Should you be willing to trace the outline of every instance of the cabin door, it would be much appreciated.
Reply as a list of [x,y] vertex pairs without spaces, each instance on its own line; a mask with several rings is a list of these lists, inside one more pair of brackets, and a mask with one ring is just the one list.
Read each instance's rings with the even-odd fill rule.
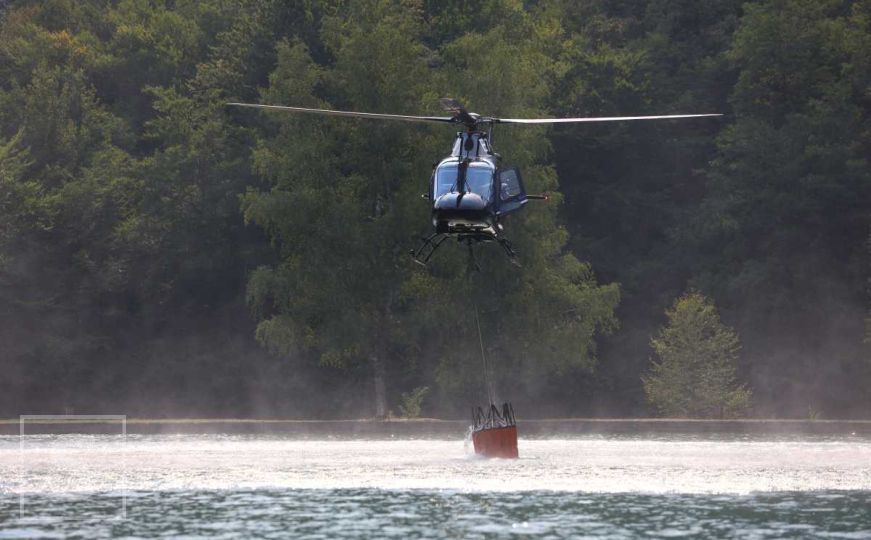
[[499,194],[498,199],[497,214],[506,214],[519,209],[527,202],[527,195],[524,188],[519,169],[515,168],[499,169],[496,175],[496,181],[495,192]]

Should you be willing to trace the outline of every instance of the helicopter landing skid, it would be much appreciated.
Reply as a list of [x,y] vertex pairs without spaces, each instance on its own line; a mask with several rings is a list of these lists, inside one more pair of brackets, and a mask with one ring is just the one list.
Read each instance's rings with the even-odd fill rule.
[[513,264],[519,267],[520,265],[517,259],[517,253],[514,251],[512,243],[508,240],[504,238],[498,238],[497,240],[504,250],[512,263]]
[[417,250],[412,250],[411,253],[414,261],[423,266],[425,266],[433,255],[448,237],[448,235],[444,233],[436,232],[427,237],[422,239],[423,242]]
[[480,269],[474,258],[472,251],[472,243],[497,241],[502,248],[513,265],[520,267],[521,266],[517,260],[517,253],[514,251],[512,243],[508,240],[494,235],[481,233],[477,234],[455,234],[436,232],[422,239],[422,243],[417,249],[410,252],[414,261],[422,266],[426,266],[429,261],[445,240],[452,236],[456,236],[458,242],[465,242],[469,249],[471,260],[473,261],[476,271]]
[[[517,253],[513,248],[513,244],[505,238],[494,235],[487,235],[483,236],[470,237],[478,241],[485,242],[495,241],[501,246],[512,264],[520,268],[521,266],[517,259]],[[462,241],[465,237],[461,235],[460,240]],[[471,242],[470,244],[470,250],[471,248]]]

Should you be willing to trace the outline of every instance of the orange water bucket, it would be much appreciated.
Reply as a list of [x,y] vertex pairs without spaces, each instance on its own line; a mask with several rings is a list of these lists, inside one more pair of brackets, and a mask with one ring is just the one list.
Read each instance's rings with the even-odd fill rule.
[[517,439],[517,429],[514,425],[510,426],[489,428],[473,432],[472,437],[475,454],[493,458],[519,458]]

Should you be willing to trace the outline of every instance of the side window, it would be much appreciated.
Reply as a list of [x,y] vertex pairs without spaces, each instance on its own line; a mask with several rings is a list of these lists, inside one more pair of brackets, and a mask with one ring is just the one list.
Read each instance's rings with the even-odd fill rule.
[[500,199],[503,201],[508,201],[523,195],[523,190],[518,170],[513,168],[500,171],[499,177],[500,185]]

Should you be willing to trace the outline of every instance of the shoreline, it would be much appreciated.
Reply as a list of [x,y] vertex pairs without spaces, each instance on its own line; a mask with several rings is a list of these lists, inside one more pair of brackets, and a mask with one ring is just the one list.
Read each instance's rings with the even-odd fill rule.
[[[367,437],[464,436],[470,425],[470,421],[425,418],[417,419],[348,419],[328,420],[232,418],[127,418],[127,434],[245,434],[344,437]],[[729,420],[651,418],[573,418],[527,419],[520,418],[517,423],[523,436],[668,434],[827,435],[837,435],[871,437],[871,420],[733,419]],[[67,421],[28,418],[25,431],[29,434],[69,433],[107,433],[106,425],[119,424],[118,420],[92,419],[76,419]],[[20,426],[17,418],[0,419],[0,435],[18,435]]]

